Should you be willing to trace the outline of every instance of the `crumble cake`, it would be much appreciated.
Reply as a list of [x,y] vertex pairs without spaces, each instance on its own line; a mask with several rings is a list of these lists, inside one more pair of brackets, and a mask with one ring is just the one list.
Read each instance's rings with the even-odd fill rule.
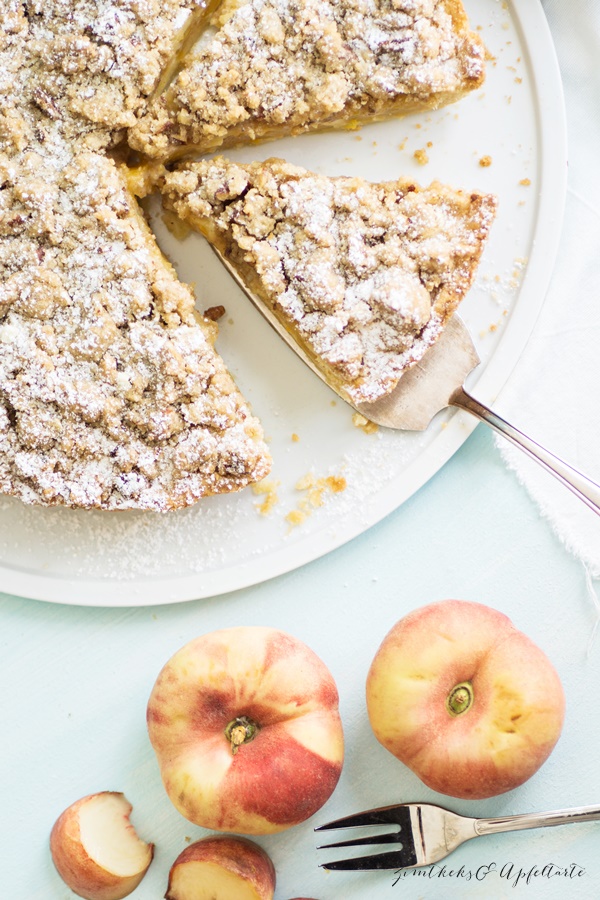
[[[483,46],[470,31],[459,0],[349,0],[343,5],[313,0],[225,0],[215,21],[222,28],[189,66],[186,53],[219,1],[210,0],[5,0],[0,11],[0,426],[0,490],[31,503],[89,508],[167,510],[187,506],[205,495],[236,490],[265,477],[271,461],[259,426],[212,346],[217,325],[195,313],[193,295],[162,256],[132,194],[135,177],[116,161],[126,157],[125,133],[135,146],[147,125],[159,140],[159,157],[196,141],[200,120],[199,146],[339,125],[447,102],[479,84],[483,77]],[[187,85],[191,106],[178,105],[173,123],[164,119],[170,100]],[[188,74],[211,69],[205,84],[192,86]],[[316,306],[313,320],[330,313]],[[214,230],[223,212],[216,204]],[[178,67],[180,75],[166,88]]]
[[356,127],[360,123],[444,105],[480,86],[484,78],[484,47],[478,36],[471,31],[460,0],[240,0],[231,0],[218,10],[217,31],[212,40],[203,42],[164,93],[154,99],[129,133],[129,145],[149,157],[165,160],[193,151],[207,153],[241,143],[284,136],[318,128]]
[[189,505],[209,494],[234,491],[262,478],[269,471],[270,459],[261,430],[212,345],[217,325],[196,315],[193,296],[161,254],[131,192],[124,172],[106,152],[159,81],[161,71],[182,45],[201,5],[194,0],[55,0],[8,0],[0,14],[0,315],[0,490],[30,503],[88,508],[165,511]]
[[205,495],[236,490],[265,476],[270,466],[259,423],[253,418],[213,347],[215,323],[196,319],[193,296],[161,255],[126,186],[126,179],[111,159],[94,152],[66,152],[59,169],[30,153],[0,160],[0,366],[0,489],[29,502],[110,509],[138,508],[162,511],[189,505]]
[[82,140],[89,147],[111,146],[122,139],[125,129],[133,124],[151,95],[163,86],[196,37],[211,7],[202,0],[19,0],[4,0],[5,11],[0,14],[0,55],[3,40],[7,42],[10,82],[3,96],[3,105],[22,113],[27,104],[39,109],[47,122],[54,122],[81,145]]
[[178,163],[172,172],[164,170],[158,182],[165,206],[207,237],[240,275],[241,280],[265,302],[332,384],[353,403],[370,402],[393,390],[405,369],[419,360],[441,331],[471,285],[495,213],[496,201],[492,195],[462,192],[436,182],[425,188],[406,180],[376,184],[357,178],[320,176],[277,159],[242,165],[221,159]]

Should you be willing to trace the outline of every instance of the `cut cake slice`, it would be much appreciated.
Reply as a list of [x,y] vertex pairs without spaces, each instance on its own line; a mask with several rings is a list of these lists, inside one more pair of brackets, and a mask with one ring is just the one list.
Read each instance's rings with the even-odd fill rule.
[[319,176],[276,159],[241,165],[220,159],[178,163],[172,173],[164,170],[159,182],[165,206],[212,242],[234,268],[245,285],[261,297],[338,391],[355,403],[373,401],[391,391],[407,367],[419,360],[458,306],[472,283],[495,212],[497,200],[491,195],[462,192],[436,182],[425,188],[404,180],[374,185],[359,178]]
[[129,145],[152,158],[167,160],[194,150],[204,153],[251,141],[282,137],[313,129],[348,127],[417,110],[437,108],[480,86],[484,78],[484,47],[479,37],[471,31],[460,0],[246,0],[240,3],[226,2],[218,11],[218,31],[211,40],[203,40],[167,90],[152,102],[129,133]]
[[24,114],[29,103],[42,113],[42,123],[60,127],[64,135],[91,150],[116,144],[146,106],[148,99],[166,83],[198,34],[213,5],[202,0],[26,0],[5,0],[6,9],[0,13],[0,59],[5,49],[9,73],[0,116]]

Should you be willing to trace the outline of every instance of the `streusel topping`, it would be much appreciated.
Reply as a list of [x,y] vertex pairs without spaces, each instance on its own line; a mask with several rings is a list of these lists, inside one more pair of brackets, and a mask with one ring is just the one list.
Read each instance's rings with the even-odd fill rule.
[[61,171],[34,151],[0,159],[0,462],[0,489],[31,502],[112,509],[135,508],[164,510],[190,504],[206,494],[236,489],[267,474],[268,458],[258,423],[250,414],[211,344],[214,324],[195,321],[193,296],[162,258],[114,162],[97,153],[75,153]]
[[[411,105],[440,105],[482,82],[482,46],[469,29],[459,0],[255,0],[224,2],[218,33],[144,118],[149,99],[160,92],[206,13],[205,0],[4,0],[0,17],[0,490],[34,503],[104,508],[165,510],[189,505],[207,494],[235,490],[266,475],[271,461],[259,427],[212,346],[216,325],[196,316],[193,296],[160,253],[131,193],[131,178],[107,155],[139,121],[138,145],[146,148],[143,130],[148,123],[148,150],[165,155],[191,141],[210,148],[224,140],[250,139],[405,110]],[[255,268],[287,317],[323,357],[353,384],[386,383],[394,366],[440,326],[447,303],[443,279],[436,269],[446,250],[430,236],[431,264],[413,261],[405,243],[418,211],[404,210],[399,262],[385,186],[321,184],[287,170],[283,179],[262,173],[253,192],[248,173],[238,167],[231,186],[219,176],[213,198],[198,196],[223,233],[234,237],[241,264]],[[467,271],[468,237],[453,220],[456,271]],[[476,244],[479,225],[474,219],[471,246]],[[334,251],[328,230],[343,249]]]
[[13,76],[6,96],[10,105],[21,109],[26,102],[35,105],[48,120],[61,123],[66,131],[76,137],[89,132],[88,144],[109,145],[122,137],[123,129],[131,125],[160,81],[163,72],[174,58],[189,29],[193,29],[195,17],[202,15],[205,0],[27,0],[23,2],[8,0],[8,10],[0,14],[0,43],[5,40],[12,49],[10,68]]
[[169,158],[191,148],[205,152],[237,143],[357,120],[369,120],[414,109],[439,106],[480,85],[484,76],[484,50],[480,39],[470,30],[460,0],[250,0],[238,5],[232,4],[226,19],[212,41],[187,63],[166,93],[155,100],[129,135],[130,145],[155,158]]
[[196,315],[193,296],[160,253],[130,191],[125,173],[105,154],[158,83],[162,71],[185,32],[198,0],[8,0],[0,14],[0,291],[0,490],[32,503],[110,509],[146,509],[163,511],[191,504],[206,495],[238,489],[265,476],[271,462],[258,425],[213,348],[216,326]]
[[373,184],[358,178],[333,178],[312,174],[277,159],[241,166],[221,159],[179,164],[174,172],[165,172],[161,185],[166,206],[201,231],[222,250],[250,286],[264,298],[312,355],[354,402],[370,401],[392,390],[406,367],[419,360],[470,287],[496,209],[495,199],[488,195],[463,193],[437,183],[423,189],[407,181]]

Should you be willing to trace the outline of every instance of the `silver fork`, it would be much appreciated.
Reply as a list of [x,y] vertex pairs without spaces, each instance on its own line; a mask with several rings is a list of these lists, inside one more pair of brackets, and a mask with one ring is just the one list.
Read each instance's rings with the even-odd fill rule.
[[319,832],[343,828],[396,824],[400,827],[394,831],[322,845],[318,849],[385,844],[398,844],[399,848],[386,852],[366,856],[337,860],[320,865],[329,870],[360,870],[409,868],[430,865],[444,858],[464,842],[479,836],[496,833],[561,825],[600,819],[600,806],[589,806],[538,813],[492,818],[474,818],[462,816],[436,805],[424,803],[408,803],[379,808],[344,817],[314,829]]

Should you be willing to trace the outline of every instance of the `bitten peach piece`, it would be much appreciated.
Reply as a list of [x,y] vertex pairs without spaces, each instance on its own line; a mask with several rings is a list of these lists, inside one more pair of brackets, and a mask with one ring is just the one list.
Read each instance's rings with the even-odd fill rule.
[[216,836],[199,840],[189,846],[178,856],[170,870],[168,888],[164,900],[243,900],[273,900],[276,880],[275,868],[270,858],[262,848],[252,841],[240,837]]
[[53,861],[60,876],[72,891],[87,900],[118,900],[127,896],[139,885],[153,859],[153,845],[140,840],[129,818],[133,808],[122,793],[105,791],[84,797],[69,806],[58,818],[51,831],[50,846]]
[[482,604],[458,600],[444,600],[413,611],[398,622],[385,637],[369,669],[366,690],[368,712],[373,731],[381,744],[411,769],[429,788],[454,797],[481,800],[508,791],[527,781],[547,759],[561,734],[566,700],[558,674],[545,654],[502,613]]

